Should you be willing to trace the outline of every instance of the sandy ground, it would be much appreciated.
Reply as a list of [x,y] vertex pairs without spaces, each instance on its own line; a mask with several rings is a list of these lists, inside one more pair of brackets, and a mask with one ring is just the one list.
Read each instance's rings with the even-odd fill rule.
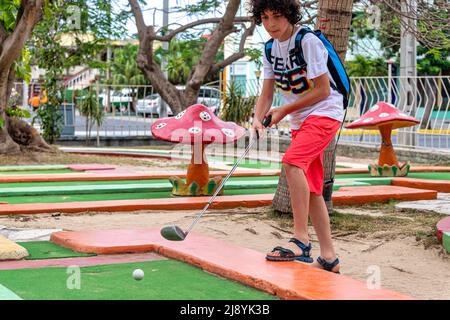
[[[335,233],[334,238],[336,249],[341,260],[341,272],[345,275],[374,285],[371,279],[378,279],[382,288],[393,290],[421,299],[450,299],[450,255],[442,254],[442,250],[435,248],[426,249],[412,237],[390,239],[373,237],[359,238],[356,234]],[[290,231],[280,227],[280,221],[268,215],[269,207],[252,209],[239,208],[230,210],[209,210],[195,227],[194,232],[200,233],[262,252],[267,252],[276,245],[285,244],[291,235]],[[160,228],[165,225],[173,223],[185,229],[189,226],[198,211],[141,211],[130,213],[93,213],[74,215],[41,215],[13,217],[0,217],[0,225],[22,228],[59,228],[67,230],[90,230],[151,227]],[[312,226],[310,230],[314,258],[319,255],[319,247]]]

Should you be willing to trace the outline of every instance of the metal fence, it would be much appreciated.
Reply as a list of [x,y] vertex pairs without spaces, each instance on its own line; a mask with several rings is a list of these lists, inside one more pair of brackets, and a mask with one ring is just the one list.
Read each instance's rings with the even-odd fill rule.
[[[413,78],[391,77],[355,77],[351,79],[351,94],[349,106],[347,112],[346,123],[350,123],[364,113],[378,101],[390,102],[403,112],[420,120],[420,124],[416,126],[394,130],[392,139],[395,145],[411,148],[450,150],[450,77],[445,75],[440,77],[417,77]],[[73,86],[67,89],[64,94],[64,103],[60,111],[64,113],[65,125],[65,134],[84,137],[88,134],[86,130],[87,117],[80,113],[80,102],[86,98],[90,90],[94,92],[98,103],[104,112],[104,116],[101,126],[92,125],[92,137],[118,137],[151,136],[150,126],[156,118],[172,115],[171,109],[165,104],[151,86],[143,86],[107,85],[96,83],[89,87]],[[197,102],[207,105],[214,112],[219,114],[224,105],[225,98],[222,92],[222,83],[216,82],[202,86]],[[352,130],[344,129],[341,136],[341,140],[350,143],[373,145],[380,145],[380,139],[378,132],[366,130]],[[237,83],[243,96],[257,96],[262,86],[262,81],[251,80]],[[17,83],[15,88],[20,94],[23,107],[31,110],[34,116],[33,110],[28,100],[37,93],[24,83]],[[276,93],[274,105],[281,105],[281,99]]]
[[[420,120],[420,124],[412,127],[398,129],[393,132],[393,143],[402,147],[428,149],[450,149],[450,76],[441,76],[438,77],[355,77],[351,79],[351,95],[346,122],[350,122],[358,118],[378,101],[388,102],[396,106],[399,110]],[[342,141],[379,145],[381,136],[376,132],[365,130],[343,130]]]

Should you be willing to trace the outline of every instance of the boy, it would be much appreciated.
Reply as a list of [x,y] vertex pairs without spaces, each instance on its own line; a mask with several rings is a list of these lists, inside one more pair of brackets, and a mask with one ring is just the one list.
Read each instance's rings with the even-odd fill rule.
[[[310,216],[318,238],[320,247],[320,254],[314,266],[339,274],[339,262],[333,247],[328,212],[322,194],[324,171],[322,162],[324,151],[337,132],[343,119],[343,96],[329,85],[332,79],[327,67],[328,53],[320,39],[310,32],[304,35],[302,46],[306,66],[300,66],[297,61],[295,49],[295,38],[300,28],[297,24],[301,19],[299,2],[295,0],[252,0],[250,4],[252,16],[258,26],[262,24],[273,40],[270,58],[264,52],[264,79],[262,91],[257,101],[253,125],[253,129],[264,135],[264,128],[261,122],[265,116],[272,115],[272,120],[270,126],[275,125],[289,114],[293,140],[282,160],[290,191],[294,222],[294,237],[285,245],[275,247],[265,258],[271,261],[290,261],[295,260],[309,263],[313,262],[308,232],[308,216]],[[282,91],[283,103],[281,107],[271,109],[275,88]]]

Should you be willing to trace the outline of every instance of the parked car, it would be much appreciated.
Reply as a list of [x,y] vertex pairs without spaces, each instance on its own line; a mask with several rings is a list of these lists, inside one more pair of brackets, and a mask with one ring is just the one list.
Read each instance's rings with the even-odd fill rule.
[[[127,112],[128,110],[133,111],[129,108],[131,108],[132,100],[132,93],[130,90],[126,89],[122,89],[121,91],[110,91],[110,104],[115,107],[116,111],[121,112]],[[103,103],[107,103],[107,94],[108,93],[104,92],[98,96],[102,99]]]
[[136,106],[136,111],[137,115],[141,115],[145,116],[149,114],[153,117],[164,117],[165,115],[169,116],[173,116],[172,110],[167,105],[167,110],[163,110],[163,106],[161,96],[156,93],[147,96],[143,99],[138,100]]
[[[155,117],[173,116],[173,113],[169,106],[166,104],[168,110],[164,110],[164,109],[160,95],[156,93],[149,95],[144,98],[137,101],[136,110],[137,114],[145,116],[145,115],[150,114]],[[209,107],[213,113],[218,114],[220,110],[222,103],[221,96],[221,92],[217,89],[212,87],[206,86],[202,86],[200,89],[197,101],[197,103],[203,104]],[[183,86],[177,86],[176,89],[182,90],[186,87]]]

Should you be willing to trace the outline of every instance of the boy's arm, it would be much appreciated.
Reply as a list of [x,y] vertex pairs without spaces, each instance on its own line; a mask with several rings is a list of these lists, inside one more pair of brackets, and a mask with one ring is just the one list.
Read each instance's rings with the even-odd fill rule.
[[263,82],[263,86],[261,94],[258,98],[255,109],[255,112],[252,125],[252,130],[257,130],[260,137],[264,135],[265,128],[262,124],[264,117],[272,105],[274,93],[273,94],[275,82],[274,79],[265,79]]
[[272,116],[272,120],[271,125],[277,124],[280,121],[286,116],[291,113],[302,108],[310,106],[328,97],[331,92],[329,79],[327,73],[322,75],[317,77],[318,78],[311,79],[314,83],[314,87],[311,91],[307,93],[301,98],[292,103],[284,105],[280,108],[271,109],[268,113]]
[[274,79],[265,79],[263,82],[263,86],[261,94],[258,98],[256,105],[255,111],[254,120],[261,122],[268,111],[271,107],[273,102],[274,91],[274,87],[275,83]]

